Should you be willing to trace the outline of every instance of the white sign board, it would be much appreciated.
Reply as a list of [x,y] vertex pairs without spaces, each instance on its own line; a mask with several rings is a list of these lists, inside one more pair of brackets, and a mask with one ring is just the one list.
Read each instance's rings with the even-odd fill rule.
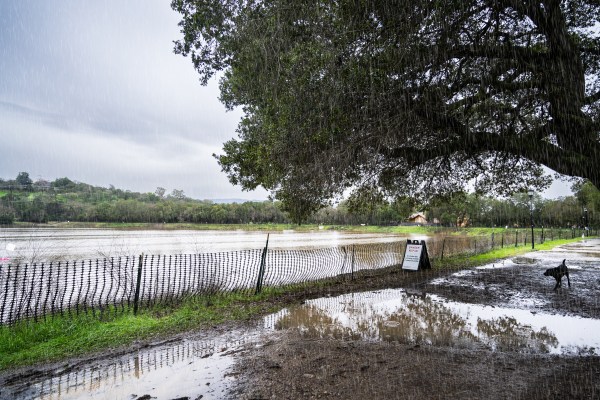
[[419,244],[408,244],[406,248],[405,255],[403,262],[402,269],[413,270],[415,271],[419,269],[419,263],[421,256],[423,246]]

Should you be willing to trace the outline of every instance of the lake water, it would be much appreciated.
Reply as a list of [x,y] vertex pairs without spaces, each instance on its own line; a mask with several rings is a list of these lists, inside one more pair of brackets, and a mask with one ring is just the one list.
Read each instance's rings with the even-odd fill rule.
[[[266,243],[267,232],[245,231],[139,230],[81,229],[24,228],[0,228],[0,263],[13,262],[17,259],[27,262],[85,259],[89,259],[141,254],[184,254],[207,253],[264,248]],[[356,244],[385,243],[406,240],[402,236],[386,234],[361,234],[333,231],[296,232],[291,230],[270,233],[269,249],[304,249],[325,248]]]

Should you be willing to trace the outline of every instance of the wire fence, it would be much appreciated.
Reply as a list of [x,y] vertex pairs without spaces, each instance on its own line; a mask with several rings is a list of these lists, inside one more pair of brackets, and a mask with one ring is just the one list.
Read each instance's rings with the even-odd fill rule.
[[[175,304],[189,297],[229,292],[251,295],[261,291],[263,287],[283,287],[287,285],[299,285],[326,279],[355,278],[356,272],[401,266],[406,246],[406,238],[398,238],[398,242],[354,245],[319,249],[270,250],[267,246],[263,249],[208,253],[171,255],[137,255],[88,260],[10,265],[0,265],[0,325],[11,325],[19,321],[45,319],[49,316],[64,315],[94,314],[137,312],[138,308]],[[528,232],[503,230],[502,233],[483,236],[451,235],[426,238],[429,258],[435,266],[443,265],[443,258],[461,254],[477,254],[501,247],[531,245],[531,236]],[[562,230],[536,234],[536,244],[545,240],[575,237],[575,232]]]

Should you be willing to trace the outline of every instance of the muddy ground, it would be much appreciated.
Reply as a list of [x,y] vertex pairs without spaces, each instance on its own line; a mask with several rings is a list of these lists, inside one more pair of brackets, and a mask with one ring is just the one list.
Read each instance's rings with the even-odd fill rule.
[[[580,354],[558,355],[531,353],[491,351],[487,349],[449,347],[397,342],[366,342],[361,340],[308,338],[295,331],[281,331],[261,347],[246,350],[234,371],[239,381],[230,397],[244,399],[300,399],[304,398],[359,399],[600,399],[600,357],[584,350]],[[546,268],[558,265],[563,254],[557,251],[521,257],[483,269],[473,269],[456,273],[422,273],[414,275],[402,272],[365,279],[362,284],[366,290],[381,287],[400,287],[415,292],[436,294],[452,301],[501,307],[510,307],[545,313],[600,318],[600,254],[575,255],[569,260],[571,288],[564,277],[561,288],[554,290],[555,279],[542,275]],[[580,249],[572,246],[575,253]]]

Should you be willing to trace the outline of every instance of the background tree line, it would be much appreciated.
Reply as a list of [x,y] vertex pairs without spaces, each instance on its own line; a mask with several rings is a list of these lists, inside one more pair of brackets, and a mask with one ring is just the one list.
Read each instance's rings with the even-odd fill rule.
[[[68,178],[59,178],[51,182],[40,180],[33,183],[27,172],[21,172],[15,180],[0,180],[0,224],[10,224],[16,221],[42,223],[50,221],[172,223],[176,222],[214,224],[285,223],[297,222],[279,201],[252,202],[221,204],[206,200],[197,200],[186,197],[183,191],[175,189],[169,195],[161,186],[153,193],[141,193],[118,189],[113,186],[106,188],[73,181]],[[417,211],[424,212],[429,222],[445,226],[530,226],[530,206],[532,206],[535,226],[560,227],[585,226],[587,217],[587,226],[596,226],[600,207],[600,193],[591,183],[578,183],[573,188],[576,195],[555,199],[544,199],[539,194],[530,199],[526,193],[518,193],[506,198],[496,198],[458,191],[451,195],[434,197],[427,203],[420,203],[408,197],[402,197],[391,200],[385,198],[377,191],[364,190],[334,206],[329,206],[309,215],[303,222],[319,224],[348,225],[396,225],[407,222],[408,216]]]

